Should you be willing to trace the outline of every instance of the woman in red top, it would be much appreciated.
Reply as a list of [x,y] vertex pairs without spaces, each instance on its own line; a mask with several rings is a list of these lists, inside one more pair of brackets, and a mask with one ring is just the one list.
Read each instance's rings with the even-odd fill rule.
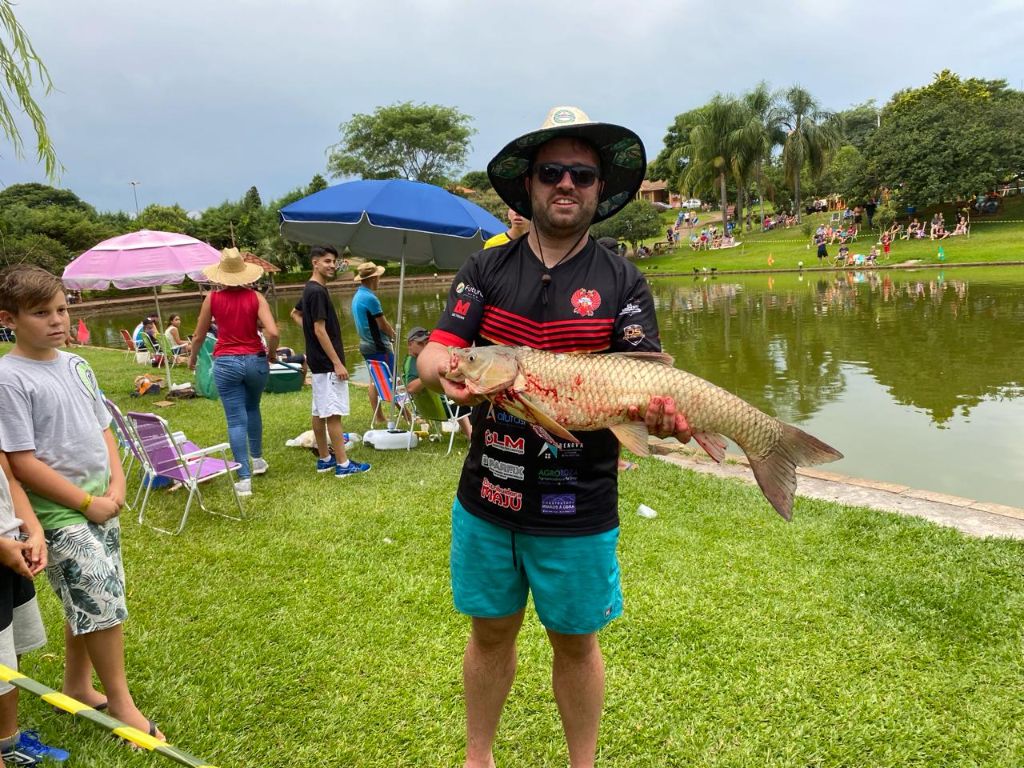
[[[189,362],[190,369],[195,370],[197,353],[210,329],[211,319],[217,323],[217,339],[214,351],[214,381],[225,411],[229,440],[235,460],[241,465],[238,471],[239,481],[234,485],[239,496],[251,495],[251,475],[267,472],[268,464],[262,457],[262,421],[259,402],[269,376],[269,360],[274,359],[279,339],[278,330],[266,299],[249,286],[263,275],[263,267],[245,262],[237,248],[223,249],[220,262],[202,270],[207,278],[220,287],[206,296],[199,314]],[[260,328],[266,340],[266,349],[259,335]]]

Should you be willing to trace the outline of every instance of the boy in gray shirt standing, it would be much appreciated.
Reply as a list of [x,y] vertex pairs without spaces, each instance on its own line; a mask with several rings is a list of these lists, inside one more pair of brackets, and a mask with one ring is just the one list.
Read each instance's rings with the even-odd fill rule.
[[[19,265],[0,271],[0,322],[16,331],[15,349],[0,359],[0,441],[16,477],[22,484],[43,529],[48,550],[47,578],[65,608],[65,652],[64,693],[94,707],[108,706],[111,715],[153,737],[164,738],[155,725],[138,710],[129,692],[124,669],[123,621],[127,618],[118,515],[125,499],[125,481],[110,423],[94,373],[84,358],[62,351],[69,323],[66,298],[60,280],[37,266]],[[92,669],[96,670],[107,698],[93,688]]]

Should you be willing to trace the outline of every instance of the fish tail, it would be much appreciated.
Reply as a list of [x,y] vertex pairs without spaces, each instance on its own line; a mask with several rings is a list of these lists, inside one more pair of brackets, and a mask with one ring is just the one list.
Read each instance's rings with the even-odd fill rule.
[[756,479],[765,496],[780,515],[787,521],[791,520],[793,500],[797,484],[795,470],[796,466],[811,466],[837,460],[843,457],[841,453],[814,437],[791,425],[782,424],[782,436],[766,457],[758,458],[748,457],[749,463]]

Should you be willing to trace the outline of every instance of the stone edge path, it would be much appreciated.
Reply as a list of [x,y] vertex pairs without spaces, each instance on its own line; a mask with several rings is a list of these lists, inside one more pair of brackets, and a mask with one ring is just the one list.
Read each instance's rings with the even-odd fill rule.
[[[1024,540],[1024,509],[1000,504],[983,502],[931,491],[914,489],[899,484],[861,479],[815,468],[798,468],[798,495],[893,513],[920,517],[940,525],[954,528],[968,535],[978,537],[1003,537]],[[730,454],[721,466],[698,450],[651,438],[650,444],[654,458],[691,470],[720,477],[737,479],[752,484],[756,482],[743,455]]]

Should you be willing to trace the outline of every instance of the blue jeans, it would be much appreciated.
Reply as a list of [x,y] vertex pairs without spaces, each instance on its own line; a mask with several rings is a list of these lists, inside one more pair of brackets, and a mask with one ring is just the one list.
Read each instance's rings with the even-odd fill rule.
[[241,465],[237,473],[240,479],[251,478],[250,453],[253,458],[262,456],[262,419],[260,411],[261,396],[269,378],[269,365],[267,357],[254,355],[227,355],[214,358],[213,373],[215,384],[224,408],[228,427],[228,437],[234,459]]

